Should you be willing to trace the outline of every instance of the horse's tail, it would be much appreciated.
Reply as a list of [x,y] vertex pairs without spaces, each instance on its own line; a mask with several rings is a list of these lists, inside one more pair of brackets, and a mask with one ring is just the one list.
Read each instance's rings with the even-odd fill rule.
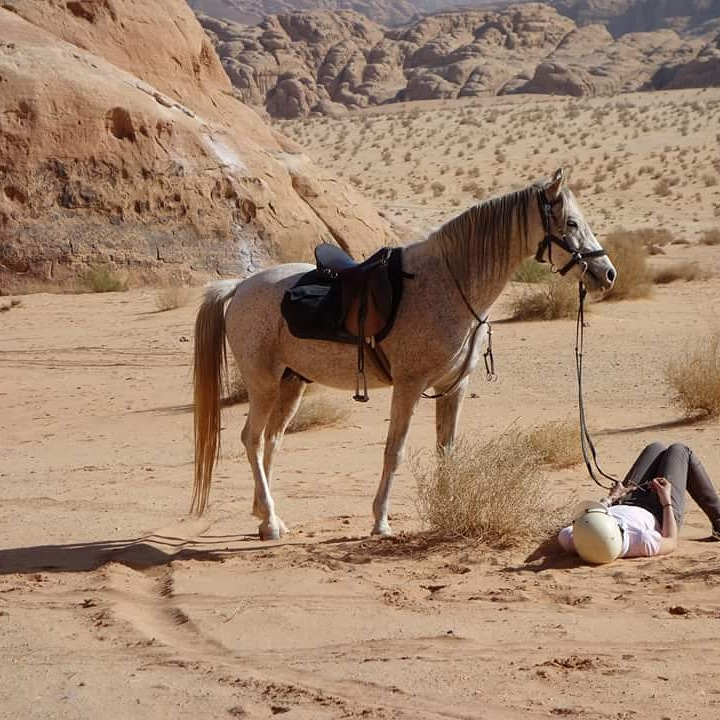
[[195,469],[193,494],[190,511],[202,515],[207,504],[211,486],[213,469],[219,455],[220,447],[221,412],[221,396],[223,373],[226,367],[225,328],[225,304],[237,289],[238,281],[223,281],[212,285],[207,291],[196,318],[194,354],[194,423]]

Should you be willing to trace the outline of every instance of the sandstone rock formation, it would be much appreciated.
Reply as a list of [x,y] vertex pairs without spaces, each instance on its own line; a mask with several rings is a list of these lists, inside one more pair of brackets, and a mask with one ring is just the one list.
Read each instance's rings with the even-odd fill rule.
[[712,86],[716,87],[720,86],[720,34],[719,32],[712,42],[703,47],[696,56],[684,63],[666,65],[656,72],[652,79],[652,86],[657,89],[674,89],[708,87]]
[[[669,0],[658,3],[655,24],[666,29],[627,33],[616,38],[608,28],[620,17],[638,17],[630,25],[653,26],[650,18],[642,14],[644,0],[592,0],[561,3],[566,12],[573,11],[582,22],[594,15],[608,23],[579,26],[547,5],[530,3],[489,10],[470,10],[426,16],[404,29],[386,30],[358,13],[320,11],[273,15],[252,27],[201,15],[200,20],[213,39],[228,74],[245,102],[265,109],[274,117],[295,118],[314,113],[335,115],[358,108],[390,102],[437,99],[524,92],[583,96],[632,91],[652,87],[659,68],[681,67],[697,58],[703,43],[699,29],[710,27],[706,5],[715,5],[717,0],[692,0],[681,19],[669,15],[681,10]],[[711,47],[695,70],[685,71],[696,78],[712,76]],[[695,29],[680,36],[670,25]]]
[[256,105],[264,104],[271,115],[286,118],[300,117],[310,112],[338,112],[338,104],[352,109],[386,102],[495,94],[517,75],[526,76],[575,26],[548,6],[532,3],[497,10],[453,12],[426,17],[404,30],[387,30],[353,12],[327,13],[321,11],[271,16],[253,28],[201,15],[201,21],[212,36],[228,73],[244,101]]
[[204,273],[244,274],[274,260],[307,259],[315,243],[331,236],[358,256],[394,238],[391,229],[360,197],[335,179],[317,170],[294,144],[265,125],[256,114],[238,100],[207,37],[183,0],[138,3],[131,0],[14,0],[0,8],[0,291],[25,277],[61,278],[100,260],[135,269],[141,275]]

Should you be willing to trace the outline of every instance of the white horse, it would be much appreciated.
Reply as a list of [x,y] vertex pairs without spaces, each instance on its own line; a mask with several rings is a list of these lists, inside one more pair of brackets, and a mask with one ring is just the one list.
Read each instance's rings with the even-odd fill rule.
[[[395,472],[400,464],[411,418],[422,393],[431,387],[440,395],[436,407],[437,447],[445,450],[452,445],[469,375],[477,364],[488,327],[482,321],[522,260],[533,255],[540,261],[546,258],[564,274],[570,272],[584,281],[589,290],[609,290],[617,273],[587,224],[571,191],[564,186],[563,171],[558,169],[552,179],[472,207],[432,232],[426,239],[403,248],[402,269],[415,277],[405,281],[403,296],[392,330],[381,345],[392,372],[392,404],[381,479],[373,504],[373,534],[387,535],[391,532],[388,520],[389,497]],[[253,513],[260,519],[259,534],[262,539],[278,539],[287,529],[277,513],[270,490],[273,460],[287,426],[299,406],[307,380],[342,389],[354,389],[356,384],[356,347],[320,340],[298,339],[291,334],[280,312],[282,297],[312,265],[292,263],[272,267],[241,281],[224,281],[210,287],[196,318],[194,383],[195,475],[192,509],[202,514],[208,501],[213,470],[219,451],[221,392],[226,338],[247,386],[250,407],[241,436],[254,477]],[[383,373],[368,367],[368,386],[385,387],[391,383]]]

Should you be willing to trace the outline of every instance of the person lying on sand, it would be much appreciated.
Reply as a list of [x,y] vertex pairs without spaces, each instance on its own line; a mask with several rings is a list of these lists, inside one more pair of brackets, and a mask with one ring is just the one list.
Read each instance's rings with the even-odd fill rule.
[[656,441],[645,447],[624,479],[603,503],[585,502],[576,510],[574,523],[562,529],[558,536],[559,543],[567,552],[575,552],[588,562],[599,564],[611,561],[619,557],[657,556],[673,552],[677,548],[679,528],[683,522],[686,490],[711,522],[712,530],[709,540],[720,541],[720,498],[703,465],[691,449],[682,444],[673,444],[668,447]]

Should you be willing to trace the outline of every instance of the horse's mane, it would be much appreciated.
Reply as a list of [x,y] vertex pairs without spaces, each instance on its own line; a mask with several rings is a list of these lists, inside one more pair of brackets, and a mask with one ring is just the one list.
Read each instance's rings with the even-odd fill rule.
[[427,239],[438,244],[446,263],[461,287],[468,288],[471,283],[506,277],[512,256],[510,240],[514,222],[522,247],[526,247],[529,228],[529,214],[533,200],[543,192],[548,183],[544,181],[518,191],[482,202],[457,215],[432,233]]

